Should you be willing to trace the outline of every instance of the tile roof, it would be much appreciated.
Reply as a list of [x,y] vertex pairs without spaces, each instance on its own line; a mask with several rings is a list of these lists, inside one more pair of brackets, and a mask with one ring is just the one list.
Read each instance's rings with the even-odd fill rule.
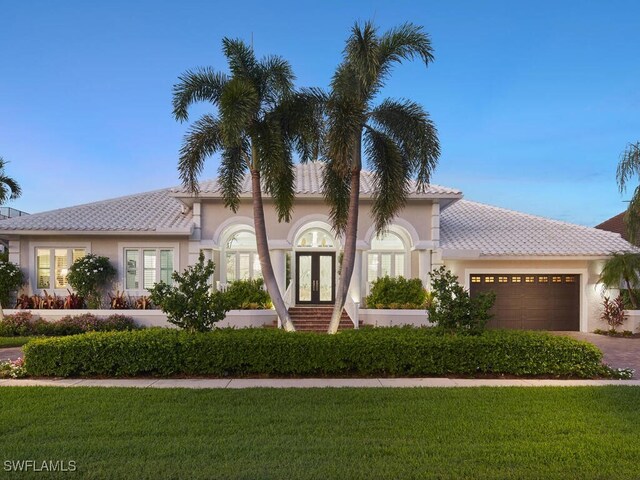
[[474,251],[483,256],[606,256],[615,251],[631,250],[635,248],[615,233],[567,223],[465,200],[459,200],[442,211],[440,230],[442,248],[447,250]]
[[24,216],[0,220],[0,232],[25,231],[61,231],[94,232],[147,232],[184,234],[190,232],[192,220],[191,213],[182,214],[182,203],[169,195],[169,189],[155,191],[138,194]]
[[[308,162],[308,163],[296,165],[296,176],[295,191],[297,195],[318,195],[322,194],[322,171],[325,165],[321,162]],[[416,184],[413,183],[410,193],[414,195],[437,196],[441,195],[450,196],[462,196],[462,191],[455,189],[441,186],[433,184],[429,184],[424,192],[419,192]],[[221,186],[216,179],[200,182],[200,196],[220,196],[221,192]],[[375,190],[374,175],[368,171],[362,171],[361,176],[361,187],[360,192],[364,195],[371,195]],[[244,178],[241,190],[243,194],[251,194],[251,179],[248,173]],[[181,196],[181,194],[190,195],[183,187],[173,189],[177,196]]]
[[595,228],[608,231],[617,233],[627,240],[628,240],[628,236],[626,234],[626,228],[624,218],[626,211],[625,211],[595,226]]

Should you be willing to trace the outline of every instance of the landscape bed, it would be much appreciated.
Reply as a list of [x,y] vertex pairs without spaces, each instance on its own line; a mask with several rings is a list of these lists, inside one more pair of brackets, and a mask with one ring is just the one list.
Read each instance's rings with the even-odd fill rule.
[[394,479],[398,478],[481,479],[493,478],[512,479],[626,479],[638,476],[640,416],[640,388],[626,387],[391,389],[251,389],[239,391],[170,389],[162,390],[102,388],[4,387],[0,389],[0,433],[4,461],[57,459],[76,462],[76,473],[5,473],[6,478],[78,478],[107,479],[134,478],[236,479],[259,478]]
[[79,377],[188,376],[233,377],[253,376],[294,377],[314,376],[318,377],[345,376],[356,377],[441,376],[450,375],[473,376],[500,375],[589,378],[610,376],[612,371],[602,364],[602,354],[594,345],[565,337],[536,332],[489,331],[477,336],[444,334],[433,328],[394,328],[390,329],[365,329],[332,335],[309,333],[290,333],[273,329],[220,329],[212,332],[196,334],[167,329],[149,329],[127,332],[97,332],[66,337],[33,340],[24,347],[26,372],[32,376]]

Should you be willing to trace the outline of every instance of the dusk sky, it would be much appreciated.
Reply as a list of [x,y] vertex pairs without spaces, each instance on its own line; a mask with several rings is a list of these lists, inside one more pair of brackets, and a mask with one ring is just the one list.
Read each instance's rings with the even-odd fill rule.
[[[299,86],[326,87],[341,55],[345,39],[355,21],[372,19],[382,30],[410,21],[423,26],[431,36],[437,59],[427,68],[417,62],[398,65],[383,92],[383,97],[405,97],[421,103],[430,113],[439,130],[443,153],[432,182],[461,189],[467,199],[591,226],[625,209],[632,190],[621,196],[614,181],[617,162],[627,143],[640,140],[639,1],[586,2],[410,1],[351,1],[167,2],[157,1],[61,2],[0,0],[0,155],[10,162],[6,171],[23,186],[23,197],[6,205],[32,213],[180,184],[176,170],[178,151],[188,125],[175,122],[171,114],[172,86],[184,70],[203,65],[225,70],[220,41],[226,36],[253,41],[257,55],[278,54],[291,61]],[[217,158],[210,159],[203,178],[216,177]],[[211,108],[197,106],[191,118]]]

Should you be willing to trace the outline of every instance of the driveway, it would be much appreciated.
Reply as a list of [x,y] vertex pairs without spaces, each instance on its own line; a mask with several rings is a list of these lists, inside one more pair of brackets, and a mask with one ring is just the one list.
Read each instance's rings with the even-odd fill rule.
[[15,360],[23,356],[22,349],[19,347],[13,347],[11,348],[0,348],[0,361]]
[[633,378],[640,378],[640,338],[611,337],[592,333],[574,332],[562,332],[563,334],[579,340],[583,340],[591,343],[598,347],[604,354],[604,362],[610,366],[616,368],[634,368],[636,373]]

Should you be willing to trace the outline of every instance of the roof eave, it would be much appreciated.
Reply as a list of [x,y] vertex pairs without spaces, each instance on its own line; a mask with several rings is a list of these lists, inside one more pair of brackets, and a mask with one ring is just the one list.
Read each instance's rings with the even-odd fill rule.
[[61,236],[88,235],[92,236],[107,235],[132,236],[190,236],[192,232],[193,226],[181,228],[146,230],[0,230],[0,236],[15,236],[19,235],[32,236],[60,235]]

